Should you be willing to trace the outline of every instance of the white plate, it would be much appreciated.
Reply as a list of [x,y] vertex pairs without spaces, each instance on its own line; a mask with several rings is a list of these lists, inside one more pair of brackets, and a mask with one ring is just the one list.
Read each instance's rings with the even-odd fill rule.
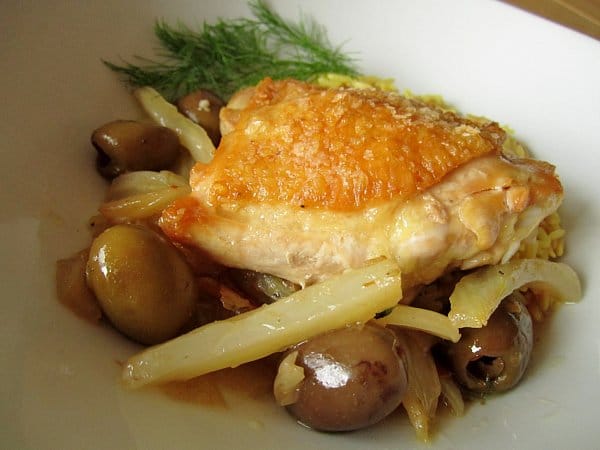
[[[400,414],[365,432],[336,435],[315,433],[298,426],[271,403],[233,405],[230,412],[174,402],[156,391],[126,392],[118,385],[119,362],[136,349],[107,328],[88,326],[56,302],[54,291],[54,261],[87,245],[86,221],[101,199],[103,183],[93,171],[94,153],[88,141],[91,130],[110,119],[131,117],[136,111],[122,84],[99,60],[151,54],[154,44],[152,29],[154,18],[183,19],[191,25],[220,16],[235,17],[248,11],[239,1],[130,1],[108,0],[101,2],[3,2],[0,11],[1,98],[0,147],[2,152],[0,201],[2,311],[0,318],[0,447],[15,449],[56,449],[329,448],[421,448],[405,418]],[[569,231],[567,259],[581,275],[586,291],[582,303],[560,309],[524,383],[510,394],[471,406],[462,420],[443,420],[438,424],[433,449],[598,448],[597,414],[600,406],[600,330],[600,280],[600,201],[596,190],[600,164],[600,43],[494,1],[330,1],[276,2],[276,9],[288,17],[297,17],[300,6],[327,26],[331,40],[358,54],[365,72],[395,77],[398,85],[420,93],[441,93],[459,108],[510,124],[535,153],[557,165],[567,192],[562,218]]]

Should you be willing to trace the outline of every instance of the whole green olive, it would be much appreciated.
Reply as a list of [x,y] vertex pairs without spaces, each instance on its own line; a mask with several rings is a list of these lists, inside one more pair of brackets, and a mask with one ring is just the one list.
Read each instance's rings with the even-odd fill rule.
[[460,384],[469,391],[483,394],[487,393],[505,391],[516,385],[521,379],[527,367],[530,357],[533,344],[533,329],[531,317],[527,309],[522,302],[522,294],[515,292],[504,299],[488,320],[487,325],[481,328],[461,328],[462,337],[458,343],[448,345],[447,355],[456,380]]
[[160,170],[168,168],[173,164],[180,153],[180,146],[179,139],[176,133],[165,127],[133,121],[117,120],[106,124],[95,130],[92,134],[91,140],[98,153],[96,164],[97,169],[103,177],[111,179],[125,172],[143,170]]
[[104,313],[117,329],[134,340],[144,344],[156,344],[176,336],[191,318],[194,312],[197,289],[194,277],[190,268],[176,248],[155,232],[137,225],[116,225],[102,232],[92,243],[86,269],[87,282],[97,298]]
[[349,431],[369,426],[382,420],[399,406],[407,389],[407,375],[405,367],[395,348],[396,340],[392,332],[380,326],[372,324],[366,324],[362,326],[353,326],[323,334],[291,348],[288,352],[298,351],[295,364],[304,369],[304,379],[300,382],[296,401],[287,406],[288,411],[303,424],[317,430],[328,431]]
[[219,125],[219,113],[221,109],[225,104],[218,96],[210,91],[204,89],[200,89],[189,94],[181,98],[177,101],[177,106],[179,111],[190,119],[204,128],[214,145],[218,146],[221,136]]

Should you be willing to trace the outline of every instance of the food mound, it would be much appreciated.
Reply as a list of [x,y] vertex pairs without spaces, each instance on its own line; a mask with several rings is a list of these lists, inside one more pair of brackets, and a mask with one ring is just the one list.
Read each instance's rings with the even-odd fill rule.
[[534,340],[534,325],[563,300],[577,300],[581,294],[577,276],[567,265],[550,260],[561,256],[563,234],[556,211],[562,202],[563,189],[552,165],[526,156],[522,147],[497,124],[486,119],[461,115],[434,98],[407,96],[379,88],[380,83],[330,75],[315,83],[267,78],[234,94],[226,104],[210,92],[198,91],[177,101],[178,110],[151,88],[140,88],[135,95],[155,124],[142,121],[114,121],[93,132],[99,172],[111,182],[94,222],[92,246],[58,265],[59,296],[87,316],[104,317],[126,336],[149,347],[125,362],[122,379],[131,388],[188,379],[262,359],[276,362],[273,396],[299,422],[321,431],[349,431],[375,424],[403,406],[420,439],[428,439],[437,408],[446,405],[461,415],[465,398],[505,391],[517,385],[526,371]]

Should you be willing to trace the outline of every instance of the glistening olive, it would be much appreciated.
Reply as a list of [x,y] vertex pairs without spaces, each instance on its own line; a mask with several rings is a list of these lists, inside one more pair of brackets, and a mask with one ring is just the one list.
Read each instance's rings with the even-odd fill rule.
[[407,389],[407,375],[405,367],[395,348],[396,339],[392,332],[380,326],[372,324],[367,324],[360,326],[353,326],[322,334],[292,348],[287,352],[298,351],[295,364],[304,369],[304,379],[299,383],[297,401],[287,406],[289,412],[305,425],[317,430],[326,431],[349,431],[373,425],[383,419],[399,406]]
[[218,146],[221,136],[219,124],[219,113],[221,109],[225,104],[217,95],[208,90],[200,89],[181,98],[177,101],[177,106],[179,111],[193,121],[197,123],[204,128],[214,145]]
[[478,393],[485,393],[505,391],[516,385],[521,379],[527,367],[530,357],[533,344],[533,330],[531,316],[522,301],[522,294],[515,292],[504,299],[488,320],[487,325],[481,328],[465,328],[461,329],[462,336],[459,342],[449,345],[447,350],[450,364],[457,382],[470,391]]
[[301,287],[290,281],[269,274],[248,270],[232,269],[228,271],[228,275],[239,289],[255,303],[264,304],[269,304],[288,296],[301,288]]
[[133,121],[117,120],[106,124],[95,130],[92,134],[91,140],[98,153],[96,164],[98,172],[105,178],[111,179],[125,172],[143,170],[160,170],[168,168],[174,163],[180,152],[179,138],[176,133],[165,127]]
[[117,329],[134,340],[144,344],[156,344],[175,337],[191,318],[194,311],[197,290],[194,276],[190,268],[177,249],[158,234],[144,227],[133,225],[116,225],[102,232],[92,243],[86,269],[87,282],[97,298],[104,313]]

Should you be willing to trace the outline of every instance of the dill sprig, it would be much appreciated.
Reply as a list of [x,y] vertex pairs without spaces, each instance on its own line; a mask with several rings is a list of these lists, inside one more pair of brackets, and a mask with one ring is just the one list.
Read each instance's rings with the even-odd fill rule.
[[358,75],[353,58],[343,53],[340,47],[333,47],[328,41],[324,28],[310,17],[302,16],[298,23],[290,23],[274,12],[261,0],[254,0],[248,4],[254,17],[229,20],[220,19],[214,24],[204,23],[200,30],[194,30],[181,23],[172,26],[163,21],[156,21],[154,30],[162,49],[161,60],[136,57],[137,64],[126,62],[120,65],[104,61],[107,66],[121,75],[128,84],[135,87],[152,86],[168,98],[172,100],[200,88],[208,89],[226,99],[242,87],[254,85],[267,75],[275,79],[291,78],[309,80],[321,74],[330,72],[353,76]]

